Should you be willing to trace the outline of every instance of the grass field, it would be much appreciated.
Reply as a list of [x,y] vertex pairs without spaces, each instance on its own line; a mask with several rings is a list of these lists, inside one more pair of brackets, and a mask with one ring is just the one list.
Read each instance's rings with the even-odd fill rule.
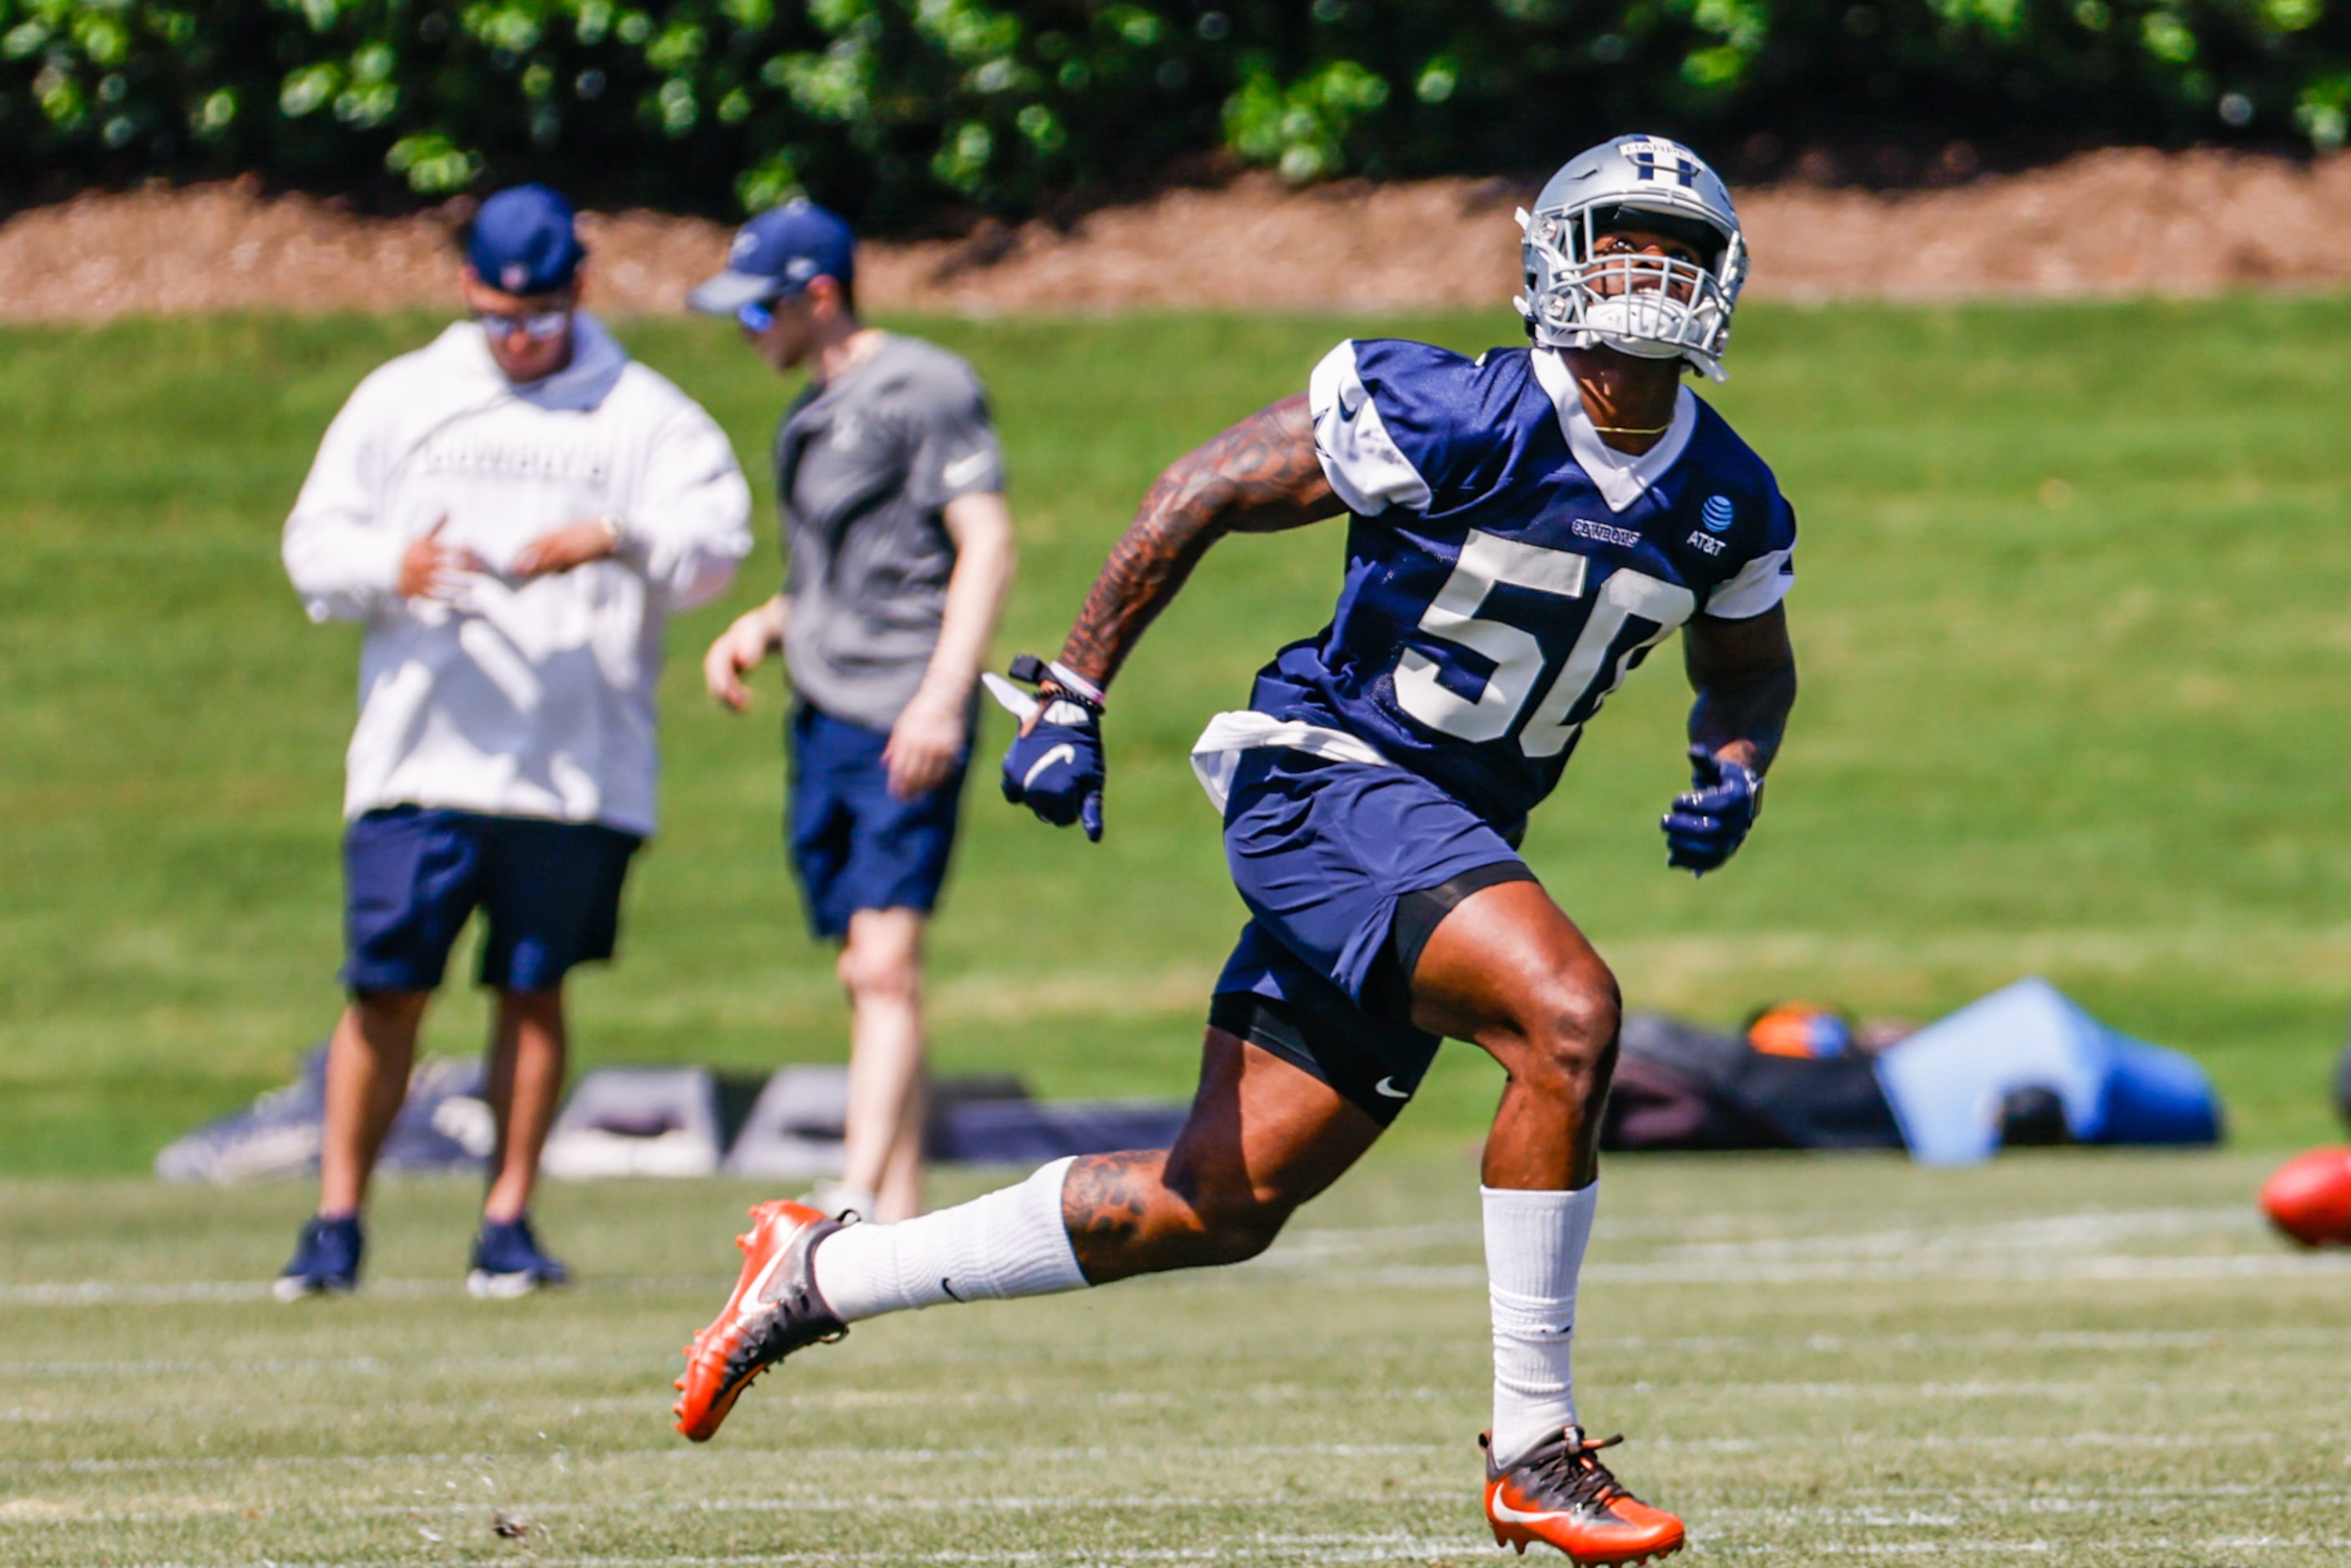
[[[2351,762],[2351,554],[2339,546],[2351,299],[2312,298],[2065,307],[1748,311],[1722,405],[1777,465],[1804,519],[1801,584],[1792,607],[1806,685],[1764,825],[1730,872],[1698,885],[1665,874],[1654,821],[1678,785],[1684,688],[1669,657],[1627,685],[1535,828],[1530,858],[1622,973],[1630,1002],[1723,1021],[1792,993],[1924,1019],[2031,971],[2046,974],[2119,1027],[2195,1052],[2220,1078],[2241,1146],[2273,1149],[2330,1135],[2323,1086],[2351,993],[2351,839],[2341,807]],[[171,1134],[278,1081],[336,1011],[340,758],[350,719],[356,632],[305,623],[276,563],[277,531],[321,427],[365,369],[430,334],[430,320],[225,319],[0,333],[0,416],[18,434],[0,478],[0,1172],[135,1172]],[[1238,924],[1212,824],[1182,758],[1205,714],[1241,700],[1253,666],[1328,612],[1336,528],[1227,546],[1152,636],[1119,688],[1108,842],[1051,834],[974,788],[958,883],[935,939],[937,1051],[947,1068],[1016,1068],[1052,1093],[1179,1093],[1189,1082],[1205,988]],[[826,956],[803,937],[777,845],[778,686],[747,722],[717,713],[695,689],[706,634],[775,580],[768,543],[726,601],[677,623],[665,706],[665,830],[635,876],[622,963],[576,988],[582,1059],[765,1064],[838,1056],[843,1024]],[[992,384],[1012,459],[1025,558],[1003,649],[1050,647],[1156,465],[1240,412],[1294,388],[1326,343],[1350,330],[1418,333],[1466,347],[1509,338],[1504,316],[1395,321],[1186,319],[916,324],[975,358]],[[714,325],[648,320],[625,334],[721,415],[754,464],[787,392]],[[1434,1145],[1473,1134],[1491,1100],[1489,1078],[1451,1063],[1408,1120]],[[460,990],[434,1017],[433,1049],[474,1050],[481,1008]]]
[[[485,1563],[673,1568],[730,1563],[998,1565],[1495,1562],[1476,1508],[1487,1333],[1472,1162],[1460,1151],[1377,1154],[1257,1264],[1061,1298],[875,1321],[769,1375],[707,1448],[690,1448],[666,1426],[677,1348],[724,1296],[744,1191],[714,1184],[619,1185],[555,1193],[544,1218],[584,1273],[574,1291],[515,1304],[466,1301],[455,1279],[471,1194],[455,1181],[393,1184],[379,1209],[373,1288],[352,1301],[278,1307],[262,1286],[286,1239],[281,1193],[165,1190],[134,1180],[0,1184],[9,1281],[0,1285],[0,1559],[16,1568]],[[2351,1259],[2294,1255],[2259,1230],[2242,1196],[2263,1162],[2230,1155],[2015,1156],[1973,1173],[1925,1172],[1891,1159],[1656,1158],[1612,1166],[1580,1315],[1578,1373],[1586,1419],[1632,1439],[1611,1456],[1627,1480],[1690,1521],[1694,1563],[2020,1561],[2066,1568],[2351,1563]]]
[[[1747,312],[1722,404],[1779,468],[1805,528],[1794,619],[1806,689],[1761,830],[1730,872],[1698,885],[1665,875],[1653,821],[1679,780],[1681,685],[1666,659],[1621,694],[1530,840],[1530,858],[1620,970],[1630,1002],[1723,1021],[1792,993],[1921,1019],[2038,971],[2124,1029],[2196,1052],[2230,1098],[2234,1149],[2203,1155],[2043,1155],[1951,1173],[1877,1158],[1615,1159],[1583,1303],[1579,1367],[1590,1422],[1630,1434],[1622,1473],[1693,1523],[1693,1561],[1991,1560],[2160,1568],[2351,1562],[2351,1269],[2265,1235],[2247,1199],[2277,1149],[2333,1135],[2323,1087],[2350,996],[2351,554],[2339,547],[2351,299],[2273,298],[2180,305]],[[486,1307],[459,1293],[469,1184],[392,1182],[375,1210],[370,1290],[353,1301],[281,1309],[265,1293],[307,1195],[291,1186],[189,1192],[136,1177],[163,1139],[278,1081],[338,1006],[337,806],[357,634],[305,624],[276,566],[276,533],[319,432],[351,383],[432,322],[217,319],[0,334],[0,418],[19,433],[0,476],[0,1563],[32,1568],[371,1563],[1005,1565],[1491,1561],[1474,1503],[1487,1371],[1473,1149],[1496,1084],[1472,1052],[1448,1051],[1391,1139],[1259,1264],[1049,1301],[874,1322],[771,1378],[705,1450],[667,1430],[676,1349],[724,1296],[745,1189],[714,1182],[557,1187],[539,1216],[583,1283],[556,1297]],[[1050,834],[974,789],[957,887],[936,933],[935,1004],[943,1066],[1018,1070],[1049,1093],[1181,1093],[1189,1084],[1205,987],[1240,918],[1183,752],[1276,642],[1313,630],[1331,600],[1334,530],[1238,543],[1213,557],[1120,685],[1107,842]],[[694,690],[703,639],[774,581],[770,543],[726,602],[680,621],[666,698],[664,831],[634,880],[622,963],[576,989],[581,1057],[749,1066],[838,1057],[842,1020],[825,955],[802,936],[777,850],[778,688],[748,723],[716,714]],[[925,324],[988,376],[1014,462],[1025,567],[1002,648],[1049,647],[1155,466],[1238,413],[1289,391],[1336,336],[1402,330],[1469,347],[1509,336],[1489,317],[1407,321],[1176,319]],[[646,321],[625,332],[758,453],[785,392],[716,329]],[[472,1050],[479,1003],[454,995],[431,1025],[434,1049]]]

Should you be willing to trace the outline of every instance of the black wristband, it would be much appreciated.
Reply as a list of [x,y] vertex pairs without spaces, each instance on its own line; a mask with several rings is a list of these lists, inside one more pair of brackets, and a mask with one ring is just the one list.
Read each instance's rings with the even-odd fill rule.
[[1105,695],[1075,672],[1029,653],[1016,654],[1008,669],[1010,678],[1035,685],[1041,696],[1071,701],[1098,717],[1106,710]]

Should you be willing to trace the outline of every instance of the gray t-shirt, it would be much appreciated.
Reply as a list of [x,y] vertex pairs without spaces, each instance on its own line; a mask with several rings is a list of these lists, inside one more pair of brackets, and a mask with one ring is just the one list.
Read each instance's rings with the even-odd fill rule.
[[1004,488],[1001,455],[978,379],[963,359],[919,340],[891,335],[844,376],[808,389],[788,412],[778,434],[775,456],[788,553],[786,657],[799,697],[850,723],[886,731],[918,687],[935,645],[956,551],[940,516],[948,500]]

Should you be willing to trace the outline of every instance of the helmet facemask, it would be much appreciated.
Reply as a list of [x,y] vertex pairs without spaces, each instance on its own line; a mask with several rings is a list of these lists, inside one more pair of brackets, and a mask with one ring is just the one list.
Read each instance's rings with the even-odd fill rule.
[[[1523,232],[1528,294],[1516,301],[1538,346],[1588,347],[1599,343],[1639,359],[1686,359],[1715,382],[1725,378],[1719,361],[1728,340],[1731,314],[1748,267],[1742,236],[1681,211],[1658,211],[1617,200],[1586,202],[1516,214]],[[1604,234],[1635,226],[1687,239],[1711,259],[1700,263],[1641,252],[1602,256],[1598,245]]]

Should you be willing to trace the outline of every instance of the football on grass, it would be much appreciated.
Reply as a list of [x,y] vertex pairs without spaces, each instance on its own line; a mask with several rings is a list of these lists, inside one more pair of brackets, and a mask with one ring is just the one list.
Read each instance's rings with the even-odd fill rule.
[[2260,1192],[2262,1209],[2282,1232],[2305,1246],[2351,1245],[2351,1147],[2334,1147],[2308,1151],[2286,1162],[2269,1177]]

